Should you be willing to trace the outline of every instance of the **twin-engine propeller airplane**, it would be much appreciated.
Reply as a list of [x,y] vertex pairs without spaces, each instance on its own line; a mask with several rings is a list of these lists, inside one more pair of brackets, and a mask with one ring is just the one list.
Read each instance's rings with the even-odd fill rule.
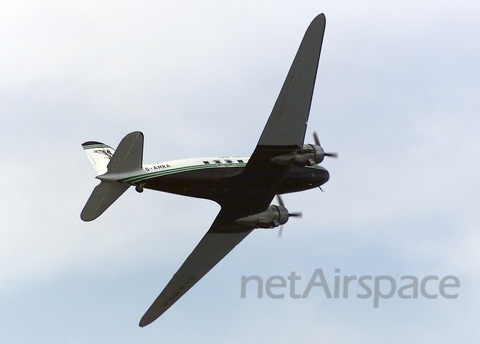
[[215,200],[222,208],[209,230],[141,319],[139,326],[146,326],[158,318],[222,259],[255,228],[272,228],[284,225],[289,218],[301,214],[288,212],[279,196],[277,205],[269,205],[275,195],[301,191],[321,186],[329,180],[329,172],[318,164],[327,156],[336,157],[336,153],[325,153],[315,132],[313,144],[304,144],[305,135],[325,28],[325,16],[321,13],[312,21],[305,34],[267,123],[251,157],[215,157],[172,161],[146,165],[142,163],[144,138],[142,132],[132,132],[121,141],[116,151],[103,143],[94,141],[84,142],[83,147],[97,173],[100,184],[94,189],[81,214],[81,220],[90,221],[99,216],[132,185],[141,193],[145,188],[182,195]]

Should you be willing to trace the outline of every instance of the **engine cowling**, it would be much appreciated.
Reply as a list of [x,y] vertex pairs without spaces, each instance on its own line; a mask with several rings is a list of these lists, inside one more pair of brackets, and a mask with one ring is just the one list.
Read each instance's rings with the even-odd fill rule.
[[307,166],[311,166],[319,163],[323,161],[325,156],[325,153],[322,147],[318,145],[310,144],[305,144],[303,148],[299,153],[302,157],[302,163],[305,162],[304,166],[309,165]]
[[274,205],[270,205],[266,210],[260,213],[252,215],[235,220],[237,224],[251,228],[272,228],[277,227],[284,224],[288,221],[289,217],[289,212],[285,207],[281,206]]
[[273,162],[281,164],[293,164],[301,167],[306,166],[311,166],[319,163],[323,161],[325,156],[325,152],[321,146],[312,144],[305,144],[302,149],[295,152],[284,155],[277,156],[271,159]]

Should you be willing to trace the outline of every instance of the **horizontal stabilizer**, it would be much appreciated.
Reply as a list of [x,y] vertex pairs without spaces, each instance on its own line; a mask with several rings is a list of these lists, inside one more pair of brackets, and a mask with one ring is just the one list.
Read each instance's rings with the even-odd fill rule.
[[103,181],[96,187],[95,187],[91,195],[83,209],[81,215],[81,219],[84,221],[91,221],[95,219],[99,216],[112,204],[131,186],[131,185],[113,181]]

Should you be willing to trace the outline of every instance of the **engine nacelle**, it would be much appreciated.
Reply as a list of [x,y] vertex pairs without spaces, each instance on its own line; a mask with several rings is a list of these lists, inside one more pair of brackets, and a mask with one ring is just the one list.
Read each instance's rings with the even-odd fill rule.
[[251,228],[272,228],[277,227],[284,224],[288,221],[289,217],[289,212],[285,207],[281,206],[274,205],[270,205],[266,210],[260,213],[252,215],[235,220],[237,224]]
[[325,156],[325,152],[321,146],[312,144],[305,144],[302,149],[292,153],[275,157],[270,160],[273,162],[283,164],[292,164],[303,167],[304,166],[311,166],[322,162]]
[[304,160],[306,163],[304,166],[306,165],[311,166],[319,163],[323,161],[325,156],[325,153],[322,147],[318,145],[309,144],[305,144],[303,148],[300,152],[300,154],[302,157],[302,164]]

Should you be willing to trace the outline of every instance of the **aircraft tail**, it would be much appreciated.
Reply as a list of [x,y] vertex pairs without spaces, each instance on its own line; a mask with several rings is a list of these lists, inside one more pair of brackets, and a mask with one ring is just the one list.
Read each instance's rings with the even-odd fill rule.
[[91,221],[95,219],[99,216],[112,204],[131,186],[131,185],[113,181],[102,181],[93,191],[90,197],[84,207],[81,213],[81,219],[84,221]]
[[82,145],[94,168],[98,174],[97,178],[102,181],[93,191],[81,213],[81,219],[84,221],[91,221],[95,219],[99,216],[125,192],[131,185],[118,181],[132,173],[136,173],[142,170],[143,150],[143,146],[144,138],[142,132],[132,132],[123,138],[116,151],[107,145],[94,141],[90,141],[86,142]]
[[103,143],[95,141],[89,141],[82,144],[82,146],[93,167],[99,176],[100,175],[105,173],[108,171],[107,167],[112,157],[115,152],[115,150],[109,146]]

